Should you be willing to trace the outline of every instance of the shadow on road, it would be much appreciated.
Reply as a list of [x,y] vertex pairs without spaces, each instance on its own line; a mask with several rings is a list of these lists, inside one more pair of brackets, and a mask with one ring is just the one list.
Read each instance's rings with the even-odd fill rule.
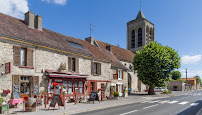
[[202,100],[199,100],[193,103],[200,103],[196,106],[192,106],[187,109],[183,111],[176,115],[195,115],[202,107]]

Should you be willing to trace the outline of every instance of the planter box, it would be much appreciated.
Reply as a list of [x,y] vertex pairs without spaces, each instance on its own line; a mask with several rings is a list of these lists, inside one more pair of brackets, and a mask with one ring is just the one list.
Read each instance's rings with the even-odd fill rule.
[[10,90],[3,90],[3,93],[10,93]]
[[8,114],[9,106],[10,105],[2,105],[1,108],[1,114],[3,114],[6,110]]

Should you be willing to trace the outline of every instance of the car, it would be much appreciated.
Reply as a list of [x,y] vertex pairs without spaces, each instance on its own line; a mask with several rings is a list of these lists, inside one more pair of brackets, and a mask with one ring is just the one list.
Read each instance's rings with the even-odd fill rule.
[[[145,92],[148,92],[149,90],[150,89],[146,89]],[[154,92],[156,92],[156,89],[154,89]]]
[[158,92],[163,92],[165,89],[161,87],[155,87],[154,89]]

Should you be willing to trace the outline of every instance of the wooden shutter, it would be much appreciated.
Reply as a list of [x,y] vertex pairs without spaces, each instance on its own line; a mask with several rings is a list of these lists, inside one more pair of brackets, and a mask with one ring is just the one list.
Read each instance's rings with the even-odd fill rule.
[[71,66],[71,62],[72,58],[70,57],[68,57],[68,71],[72,71]]
[[12,77],[13,81],[12,79],[13,82],[12,83],[13,85],[12,92],[14,92],[14,85],[19,85],[19,93],[20,91],[20,75],[13,75]]
[[123,81],[123,77],[124,73],[123,75],[123,69],[122,72],[122,79]]
[[94,71],[92,70],[94,70],[93,66],[94,64],[95,63],[91,62],[91,75],[95,74],[94,73]]
[[95,82],[95,91],[97,91],[97,82]]
[[76,58],[76,72],[80,73],[79,72],[79,60],[80,59]]
[[99,75],[101,75],[101,63],[99,63]]
[[33,83],[32,87],[31,96],[38,95],[39,93],[39,76],[33,76],[32,79],[32,85]]
[[14,64],[15,66],[19,66],[20,64],[20,55],[21,47],[17,46],[12,47],[14,48],[14,57],[13,55],[14,60]]
[[116,70],[117,80],[118,78],[118,70]]
[[123,89],[123,83],[122,86],[122,91],[124,94]]
[[33,67],[33,49],[31,48],[27,48],[27,66],[29,67]]
[[116,92],[118,92],[118,84],[116,84]]
[[9,74],[11,69],[10,62],[9,62],[5,64],[5,74]]

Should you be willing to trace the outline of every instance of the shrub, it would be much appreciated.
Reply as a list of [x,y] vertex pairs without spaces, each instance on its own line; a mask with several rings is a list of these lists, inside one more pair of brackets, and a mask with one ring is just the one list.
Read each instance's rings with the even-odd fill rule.
[[164,90],[162,93],[168,94],[166,93],[173,93],[169,90]]
[[119,97],[119,92],[114,92],[114,97]]
[[2,99],[4,98],[0,98],[0,106],[1,106],[4,100]]

